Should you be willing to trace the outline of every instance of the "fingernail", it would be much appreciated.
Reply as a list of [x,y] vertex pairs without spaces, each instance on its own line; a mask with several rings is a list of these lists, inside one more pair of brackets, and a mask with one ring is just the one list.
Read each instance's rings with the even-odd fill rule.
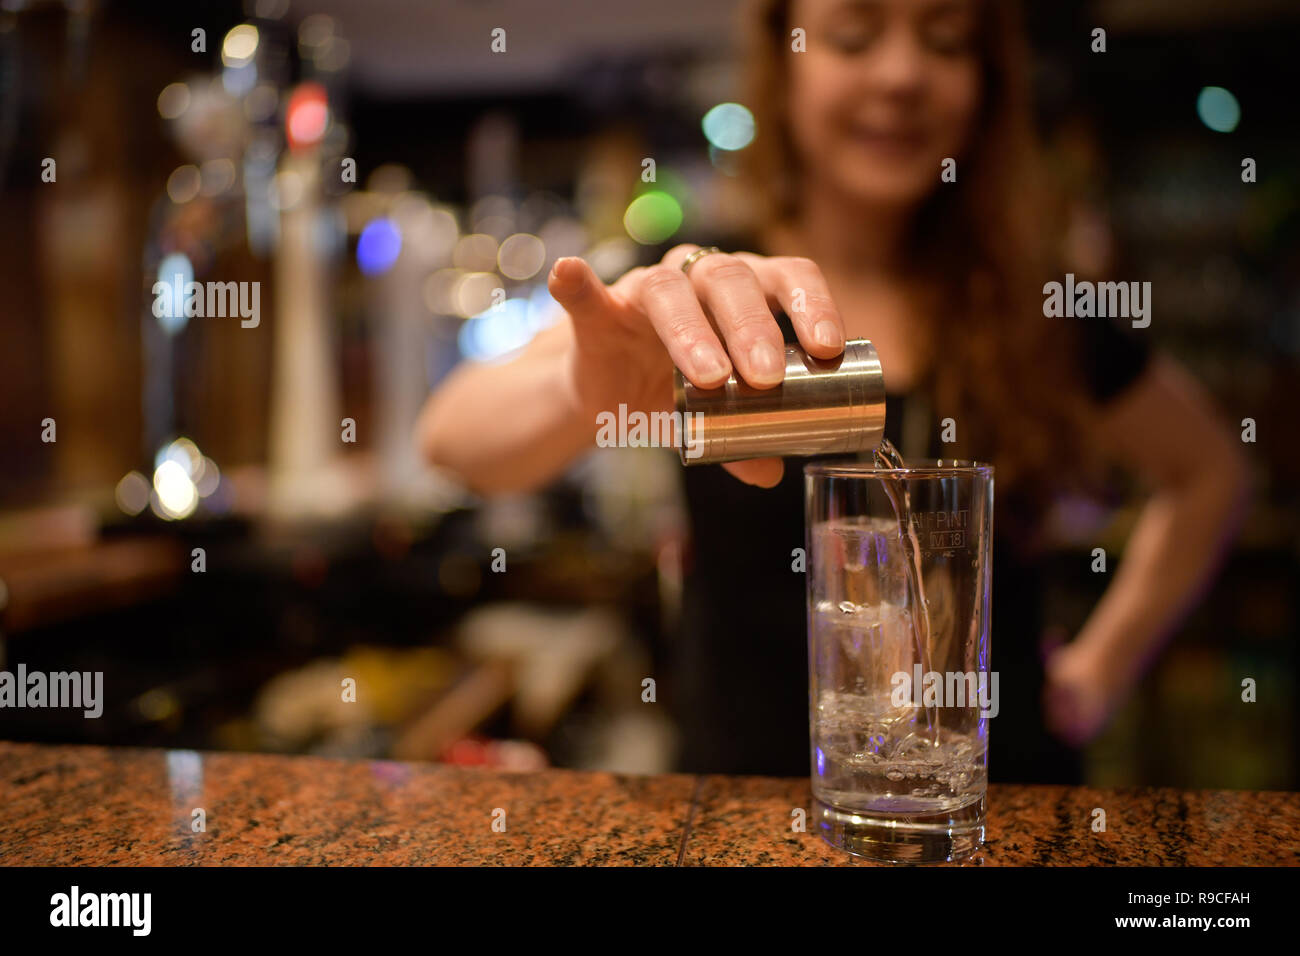
[[727,374],[727,367],[715,349],[705,345],[697,345],[692,350],[690,354],[692,365],[695,369],[696,377],[705,380],[711,381],[721,378]]
[[780,378],[784,370],[780,354],[772,344],[764,341],[754,345],[749,354],[750,361],[754,371],[764,378]]
[[572,287],[576,286],[581,277],[576,268],[569,266],[565,266],[567,275],[562,275],[560,271],[561,265],[569,262],[571,257],[562,257],[555,262],[552,268],[552,274],[560,283],[566,287]]
[[814,339],[820,346],[831,348],[839,348],[842,344],[841,338],[838,328],[831,320],[822,320],[815,325],[814,332]]

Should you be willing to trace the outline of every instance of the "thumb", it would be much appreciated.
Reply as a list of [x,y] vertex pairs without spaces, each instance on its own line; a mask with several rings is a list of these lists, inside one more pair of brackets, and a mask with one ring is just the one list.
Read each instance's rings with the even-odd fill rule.
[[553,297],[573,319],[576,332],[585,324],[605,320],[617,305],[606,286],[583,259],[576,257],[562,257],[555,262],[547,281],[548,289]]

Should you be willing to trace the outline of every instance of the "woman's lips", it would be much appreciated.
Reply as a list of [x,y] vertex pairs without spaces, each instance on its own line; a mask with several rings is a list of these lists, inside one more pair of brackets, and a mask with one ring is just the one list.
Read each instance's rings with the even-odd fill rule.
[[865,129],[860,127],[850,130],[850,138],[856,144],[882,156],[902,158],[912,158],[924,149],[929,138],[923,131],[914,129],[887,130],[877,129]]

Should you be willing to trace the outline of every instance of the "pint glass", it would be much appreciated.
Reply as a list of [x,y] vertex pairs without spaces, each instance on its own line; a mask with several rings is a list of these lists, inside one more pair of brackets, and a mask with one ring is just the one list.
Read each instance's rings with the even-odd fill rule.
[[827,842],[861,856],[891,862],[933,862],[959,859],[974,852],[984,838],[987,781],[986,762],[989,722],[997,711],[997,680],[989,670],[994,477],[992,466],[970,461],[930,460],[895,469],[854,462],[811,463],[805,467],[808,623],[813,816]]

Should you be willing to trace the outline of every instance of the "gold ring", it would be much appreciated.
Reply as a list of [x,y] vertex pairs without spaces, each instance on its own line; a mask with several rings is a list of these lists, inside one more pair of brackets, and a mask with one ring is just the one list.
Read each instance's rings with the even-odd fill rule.
[[688,273],[690,267],[699,259],[707,255],[717,253],[721,251],[717,246],[708,246],[699,248],[687,256],[681,265],[681,268],[684,273]]

